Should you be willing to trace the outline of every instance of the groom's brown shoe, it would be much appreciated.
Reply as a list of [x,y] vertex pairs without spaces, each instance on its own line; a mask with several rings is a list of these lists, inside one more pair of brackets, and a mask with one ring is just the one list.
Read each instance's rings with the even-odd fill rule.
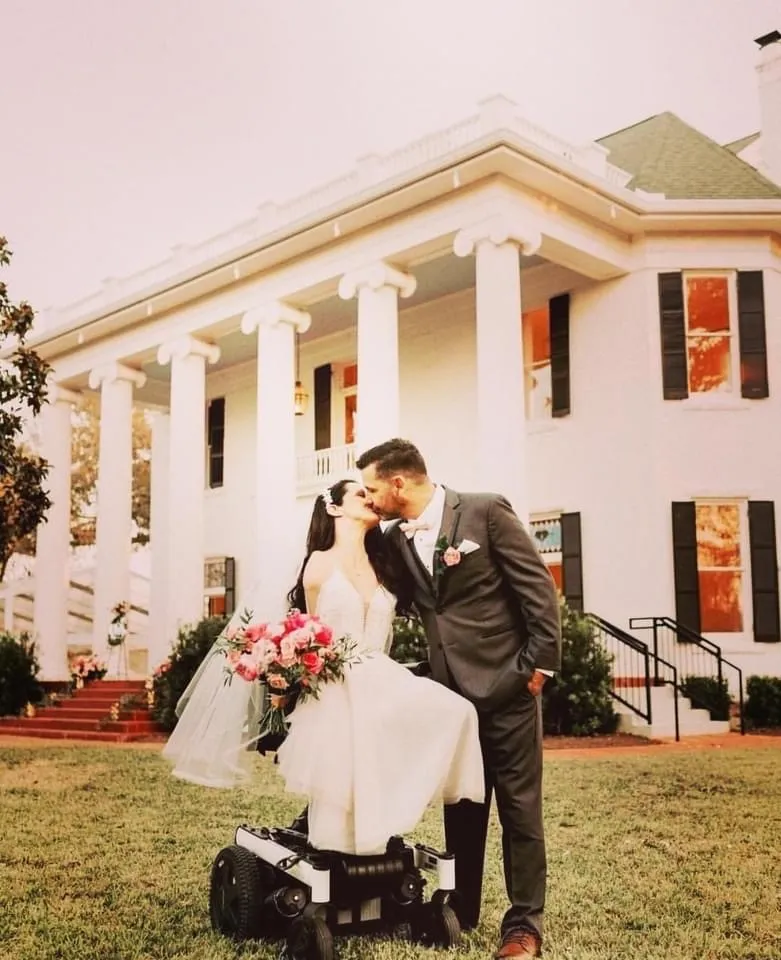
[[495,955],[496,960],[505,960],[505,958],[512,958],[512,960],[531,960],[541,956],[541,942],[539,937],[531,931],[523,929],[509,930],[503,935],[501,944]]

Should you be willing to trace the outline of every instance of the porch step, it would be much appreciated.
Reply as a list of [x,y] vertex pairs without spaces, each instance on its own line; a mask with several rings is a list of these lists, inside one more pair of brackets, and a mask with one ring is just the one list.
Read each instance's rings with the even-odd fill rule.
[[[58,706],[37,708],[35,716],[0,718],[0,736],[30,736],[38,738],[116,742],[125,742],[147,738],[161,732],[154,720],[145,701],[145,685],[143,681],[121,681],[101,680],[88,683],[70,697],[60,699]],[[139,703],[120,710],[117,721],[110,718],[111,707],[126,697],[139,697]]]
[[[649,738],[673,738],[675,734],[675,715],[674,692],[670,685],[651,687],[651,713],[652,721],[649,725],[623,704],[616,702],[614,706],[619,716],[619,731]],[[689,699],[679,695],[678,700],[679,724],[680,736],[719,735],[729,732],[729,721],[712,721],[707,710],[693,708]]]

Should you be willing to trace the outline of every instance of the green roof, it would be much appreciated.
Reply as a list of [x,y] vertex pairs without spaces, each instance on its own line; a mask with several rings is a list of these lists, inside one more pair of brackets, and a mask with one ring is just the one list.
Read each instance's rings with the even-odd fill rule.
[[740,154],[745,149],[757,140],[760,136],[760,132],[757,132],[731,142],[724,145],[726,149],[735,154]]
[[627,186],[653,193],[662,193],[669,199],[781,199],[781,186],[775,185],[738,157],[728,148],[720,145],[683,121],[672,112],[664,112],[602,138],[598,142],[610,151],[609,161],[634,176]]

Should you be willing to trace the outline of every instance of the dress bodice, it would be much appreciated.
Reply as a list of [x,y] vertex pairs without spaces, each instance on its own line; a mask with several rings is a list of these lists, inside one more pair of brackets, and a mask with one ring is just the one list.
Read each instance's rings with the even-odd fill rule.
[[333,630],[335,639],[348,635],[356,646],[356,652],[389,652],[392,635],[392,625],[395,614],[395,597],[382,586],[378,585],[368,603],[342,571],[338,568],[322,584],[317,603],[316,615]]

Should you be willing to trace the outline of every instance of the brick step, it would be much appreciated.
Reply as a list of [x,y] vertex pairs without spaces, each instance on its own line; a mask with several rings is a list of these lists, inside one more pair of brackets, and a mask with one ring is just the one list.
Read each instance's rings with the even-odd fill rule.
[[56,718],[36,715],[35,717],[14,718],[9,722],[7,718],[0,725],[0,729],[21,725],[43,730],[62,731],[98,731],[103,729],[115,732],[122,732],[126,731],[141,732],[145,730],[153,733],[156,729],[156,724],[150,719],[109,721],[101,724],[99,719],[80,719]]
[[83,731],[42,729],[39,727],[18,723],[14,726],[0,726],[0,736],[29,737],[39,739],[88,741],[121,743],[146,738],[150,734],[142,733],[104,731]]
[[112,703],[117,701],[124,697],[137,697],[143,700],[143,691],[118,691],[114,692],[106,691],[79,691],[73,697],[69,698],[71,702],[76,702],[81,706],[93,703],[99,705],[105,703]]
[[[641,676],[639,677],[625,676],[613,677],[613,684],[614,688],[645,687],[645,678]],[[655,684],[652,677],[651,684],[653,686],[658,685],[662,687],[663,683]]]
[[77,696],[88,692],[104,690],[105,691],[125,693],[138,692],[142,692],[146,689],[144,681],[115,680],[108,680],[104,679],[89,682],[79,690],[75,691]]
[[[110,705],[88,706],[63,706],[56,707],[36,708],[36,716],[42,718],[53,718],[87,720],[99,720],[108,715],[110,711]],[[150,716],[149,711],[145,709],[132,709],[130,710],[121,710],[120,715],[123,719],[134,720],[141,720]]]

